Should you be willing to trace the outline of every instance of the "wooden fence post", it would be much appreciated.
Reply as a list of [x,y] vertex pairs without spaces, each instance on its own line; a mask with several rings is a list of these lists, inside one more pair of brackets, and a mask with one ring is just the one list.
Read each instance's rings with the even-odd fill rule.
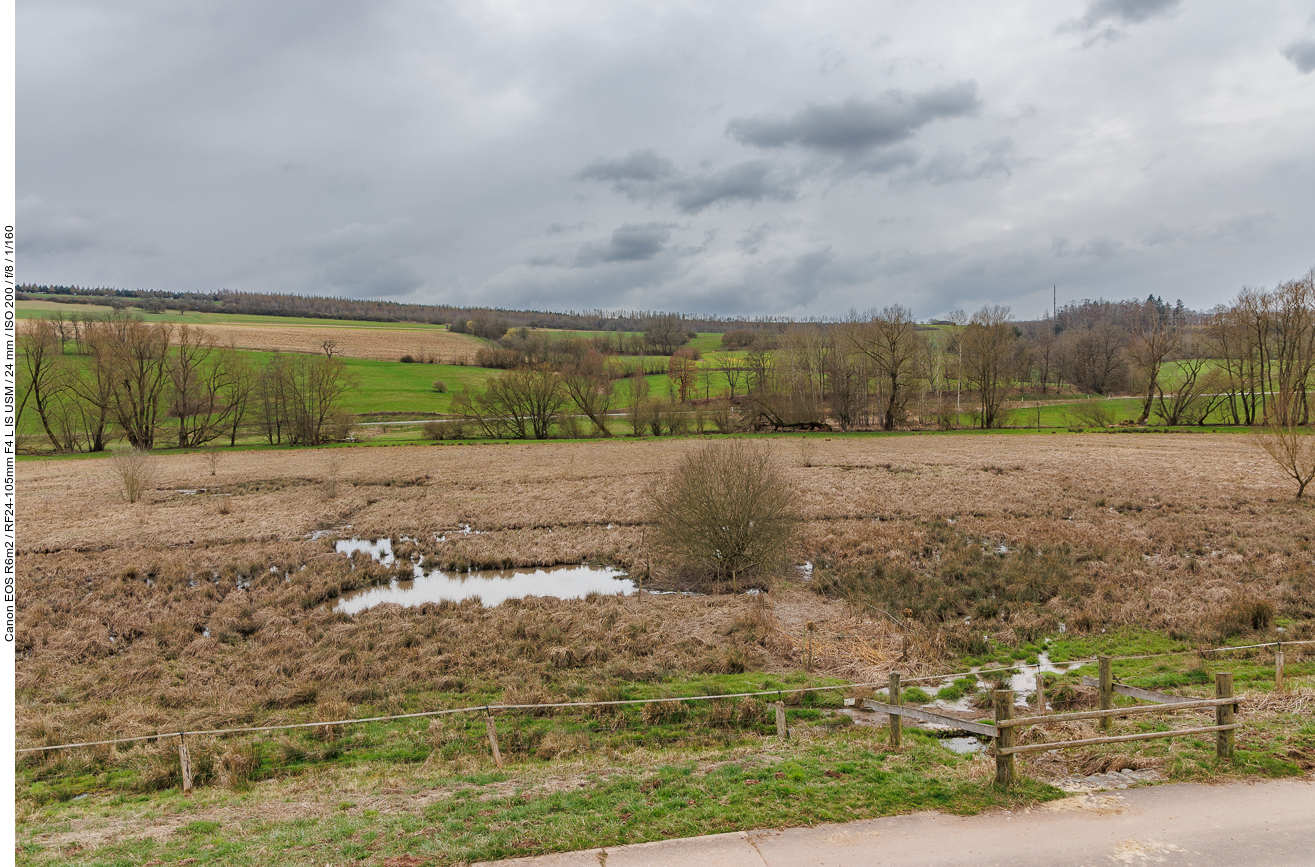
[[[1216,735],[1217,757],[1223,759],[1232,759],[1234,744],[1234,731],[1230,729],[1226,731],[1218,731]],[[1233,673],[1216,673],[1216,698],[1229,698],[1233,696]],[[1235,719],[1234,704],[1216,705],[1216,726],[1232,725]]]
[[1015,770],[1015,758],[1013,754],[1001,755],[1000,748],[1014,746],[1016,742],[1016,729],[1012,727],[1004,727],[1000,725],[1001,721],[1014,719],[1014,692],[1010,690],[995,690],[993,694],[995,719],[999,734],[995,739],[996,751],[996,769],[995,782],[1006,787],[1013,781]]
[[493,757],[497,768],[502,769],[503,763],[498,744],[495,721],[486,708],[486,724],[488,737],[491,745]]
[[1277,642],[1275,652],[1275,667],[1276,671],[1275,680],[1275,686],[1276,690],[1284,690],[1284,654],[1282,642]]
[[[902,718],[897,714],[889,714],[889,734],[890,746],[892,750],[899,750],[901,743]],[[891,672],[889,676],[889,692],[888,703],[898,707],[901,703],[900,676],[898,672]]]
[[186,745],[183,732],[179,732],[179,754],[182,791],[185,796],[191,796],[193,788],[193,781],[192,770],[189,752]]
[[778,737],[784,739],[788,737],[788,730],[786,724],[786,720],[785,707],[783,701],[778,700],[775,704],[775,715],[777,734]]
[[[1099,668],[1099,709],[1106,710],[1113,708],[1113,686],[1112,663],[1111,657],[1102,655],[1098,658]],[[1107,717],[1100,718],[1100,728],[1107,730],[1111,728],[1112,717]]]
[[1045,714],[1046,710],[1045,689],[1042,669],[1039,663],[1036,678],[1036,688],[1037,710],[1037,714]]

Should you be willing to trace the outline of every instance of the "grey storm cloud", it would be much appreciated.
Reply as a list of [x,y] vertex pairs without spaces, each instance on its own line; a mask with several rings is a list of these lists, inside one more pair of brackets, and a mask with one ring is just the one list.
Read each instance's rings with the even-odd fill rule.
[[672,235],[673,224],[652,222],[644,224],[624,224],[616,229],[608,239],[583,246],[575,255],[575,264],[579,267],[590,267],[599,264],[641,262],[652,259],[664,251]]
[[960,151],[948,151],[935,153],[915,165],[909,164],[906,171],[892,179],[896,185],[905,187],[919,183],[942,185],[972,181],[999,175],[1011,175],[1011,162],[1015,149],[1012,139],[1008,137],[979,146],[971,153]]
[[1315,40],[1308,39],[1295,42],[1282,49],[1283,56],[1295,65],[1301,73],[1308,74],[1315,70]]
[[900,143],[910,139],[919,129],[936,120],[974,115],[982,108],[975,81],[967,81],[910,95],[894,90],[877,99],[853,97],[841,103],[808,105],[788,117],[759,116],[733,119],[728,126],[728,133],[739,142],[765,149],[795,145],[824,153],[854,155]]
[[321,293],[356,298],[389,298],[407,295],[423,284],[423,280],[406,260],[421,247],[413,227],[402,220],[384,224],[353,224],[294,245],[287,256],[296,262],[314,262],[313,280],[319,283]]
[[1101,40],[1114,41],[1126,35],[1126,26],[1144,22],[1155,17],[1171,15],[1180,8],[1182,0],[1089,0],[1085,13],[1079,18],[1068,21],[1060,25],[1057,32],[1082,32],[1091,34],[1084,42],[1085,47]]
[[716,171],[678,171],[670,161],[651,150],[635,151],[619,159],[597,158],[575,175],[579,179],[606,183],[614,190],[625,194],[633,200],[670,201],[683,213],[696,214],[715,204],[750,203],[765,200],[789,201],[798,194],[794,182],[784,177],[767,162],[760,160],[744,161]]
[[824,12],[782,0],[747,4],[498,4],[410,0],[181,3],[56,0],[16,4],[15,111],[17,269],[20,282],[206,292],[215,288],[543,309],[655,309],[808,317],[903,303],[923,317],[991,301],[1028,315],[1049,307],[1052,285],[1063,298],[1171,295],[1199,308],[1226,300],[1242,285],[1271,285],[1310,269],[1315,190],[1308,143],[1315,140],[1315,37],[1299,0],[1250,5],[1229,0],[1080,0],[1000,6],[877,0],[832,0]]

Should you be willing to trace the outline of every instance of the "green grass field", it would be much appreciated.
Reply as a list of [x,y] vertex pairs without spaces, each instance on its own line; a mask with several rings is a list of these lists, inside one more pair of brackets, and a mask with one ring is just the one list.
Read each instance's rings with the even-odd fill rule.
[[[342,358],[355,385],[344,402],[344,409],[373,421],[384,421],[391,414],[414,414],[415,426],[395,425],[375,429],[374,437],[384,442],[417,441],[420,421],[427,415],[450,413],[454,393],[464,388],[480,390],[487,380],[501,371],[461,365],[405,364],[396,361]],[[1025,394],[1007,404],[1004,423],[1007,428],[1041,430],[1094,430],[1103,426],[1078,415],[1084,402],[1107,411],[1110,424],[1130,423],[1140,415],[1140,399],[1128,397],[1110,398],[1050,394],[1035,396]],[[162,314],[143,314],[148,321],[282,327],[383,328],[402,331],[431,332],[445,330],[445,326],[287,317],[168,311]],[[700,333],[689,345],[701,351],[700,374],[690,396],[697,399],[724,397],[729,393],[727,377],[718,368],[743,365],[744,351],[721,351],[721,333]],[[51,301],[19,301],[18,318],[30,319],[55,313],[104,314],[112,309],[106,306],[61,304]],[[676,394],[675,384],[664,373],[646,375],[650,399],[669,400]],[[634,403],[629,379],[617,382],[613,413],[622,413]],[[963,394],[957,432],[973,429],[972,394]],[[609,332],[545,329],[539,332],[563,339],[601,337]],[[24,412],[19,434],[40,435],[42,430],[34,412]],[[667,358],[618,357],[617,364],[655,364],[665,368]],[[1207,419],[1213,430],[1232,430],[1221,407]],[[632,432],[619,415],[609,425],[615,435]],[[271,353],[242,350],[254,362],[263,363]],[[736,391],[741,395],[747,384],[745,373]],[[1179,376],[1176,364],[1168,369],[1170,379]],[[85,359],[69,356],[74,365],[86,364]],[[443,382],[445,391],[436,391],[434,382]],[[246,444],[258,445],[258,438],[247,437]],[[1152,412],[1150,423],[1154,427],[1158,420]]]

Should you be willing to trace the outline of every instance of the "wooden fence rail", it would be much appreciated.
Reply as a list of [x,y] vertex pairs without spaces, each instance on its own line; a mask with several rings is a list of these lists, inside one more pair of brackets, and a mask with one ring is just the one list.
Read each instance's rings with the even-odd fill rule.
[[[998,690],[994,692],[995,723],[1001,734],[995,738],[993,752],[996,758],[996,783],[1009,785],[1016,777],[1015,756],[1025,754],[1086,746],[1215,733],[1216,737],[1216,754],[1221,759],[1233,759],[1234,733],[1241,726],[1234,721],[1237,705],[1233,692],[1233,674],[1216,673],[1216,696],[1212,699],[1191,699],[1115,683],[1110,656],[1098,657],[1100,678],[1083,677],[1083,684],[1099,687],[1099,710],[1052,714],[1042,715],[1014,718],[1013,690]],[[1023,745],[1016,745],[1017,729],[1023,726],[1089,719],[1100,719],[1100,728],[1108,730],[1114,718],[1151,713],[1175,712],[1213,707],[1216,717],[1214,726],[1188,728]],[[1115,708],[1112,703],[1116,693],[1155,704]],[[1276,670],[1276,681],[1281,682],[1281,655]]]
[[[1238,700],[1233,696],[1232,673],[1217,673],[1215,698],[1192,699],[1115,683],[1111,657],[1098,657],[1100,679],[1084,677],[1082,683],[1100,688],[1098,710],[1045,714],[1044,698],[1039,703],[1042,714],[1015,718],[1014,690],[993,690],[994,724],[959,719],[950,715],[902,704],[899,673],[890,674],[887,702],[864,700],[863,705],[867,710],[885,713],[890,717],[889,742],[892,749],[898,749],[901,741],[902,718],[907,717],[992,738],[992,752],[996,759],[996,783],[1008,786],[1016,777],[1015,756],[1085,746],[1215,733],[1217,756],[1232,759],[1235,730],[1241,727],[1234,719]],[[1209,726],[1023,745],[1017,745],[1018,728],[1072,721],[1098,719],[1102,729],[1108,730],[1114,718],[1155,713],[1175,712],[1195,709],[1214,709],[1217,724]],[[1113,707],[1115,694],[1155,703],[1126,707]],[[1275,678],[1281,683],[1281,659],[1279,655]]]
[[[995,693],[996,724],[963,719],[901,704],[901,674],[892,671],[889,680],[889,702],[864,700],[864,708],[890,715],[892,746],[899,748],[903,716],[945,726],[991,738],[997,761],[997,779],[1006,785],[1014,776],[1013,759],[1015,755],[1103,743],[1113,743],[1216,732],[1218,756],[1232,758],[1234,731],[1242,726],[1234,721],[1237,708],[1232,689],[1232,674],[1216,674],[1216,699],[1191,699],[1120,684],[1113,677],[1111,657],[1098,657],[1101,678],[1082,677],[1083,685],[1099,686],[1101,710],[1044,715],[1044,683],[1038,675],[1037,694],[1043,716],[1013,717],[1013,691],[1001,690]],[[711,695],[596,701],[488,705],[351,719],[178,732],[180,773],[184,794],[192,790],[192,764],[185,737],[278,731],[484,712],[490,749],[498,766],[502,766],[493,711],[567,709],[609,706],[634,706],[666,701],[705,701],[774,695],[777,737],[788,738],[783,695],[882,686],[876,682]],[[1214,726],[1020,746],[1015,743],[1017,727],[1083,719],[1100,719],[1104,728],[1112,718],[1143,713],[1210,708],[1217,712]],[[1192,653],[1196,654],[1266,648],[1275,648],[1275,687],[1284,689],[1284,646],[1315,644],[1315,639],[1122,657],[1118,659],[1135,660]],[[158,731],[152,734],[74,743],[55,744],[14,749],[16,755],[95,746],[158,740],[173,736]],[[978,675],[1011,669],[984,669],[954,674],[930,675],[911,678],[911,682],[943,680],[966,675]],[[1157,703],[1153,706],[1112,707],[1114,694]],[[1001,693],[1008,693],[1008,701],[1000,702]]]

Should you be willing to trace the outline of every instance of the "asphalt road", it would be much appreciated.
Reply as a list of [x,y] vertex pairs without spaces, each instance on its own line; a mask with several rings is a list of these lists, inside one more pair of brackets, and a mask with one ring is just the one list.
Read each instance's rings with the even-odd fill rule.
[[1171,867],[1315,867],[1315,777],[1302,779],[1212,786],[1176,784],[1072,797],[1018,813],[998,812],[969,817],[924,813],[809,828],[742,832],[496,862],[501,867],[666,867],[677,864],[716,867],[915,867],[1108,867],[1112,865],[1161,865]]

